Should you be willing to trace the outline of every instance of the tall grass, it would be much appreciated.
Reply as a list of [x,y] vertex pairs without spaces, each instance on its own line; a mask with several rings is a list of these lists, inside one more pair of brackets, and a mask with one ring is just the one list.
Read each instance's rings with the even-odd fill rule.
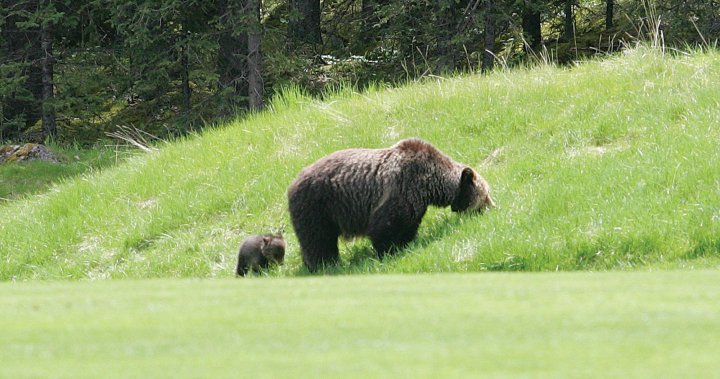
[[637,48],[601,61],[585,62],[569,69],[546,66],[447,79],[434,79],[397,89],[371,89],[360,95],[344,89],[324,101],[311,100],[291,90],[274,101],[269,111],[185,139],[129,160],[126,164],[64,183],[41,195],[0,207],[0,279],[147,277],[211,277],[232,275],[236,249],[244,236],[285,228],[288,247],[286,264],[268,274],[283,276],[303,274],[296,240],[288,223],[285,190],[300,169],[328,152],[349,147],[386,147],[410,135],[424,138],[460,162],[476,166],[492,185],[498,208],[481,216],[458,216],[445,209],[432,209],[426,216],[416,241],[394,257],[378,262],[366,240],[341,241],[342,265],[328,272],[427,272],[495,270],[523,270],[632,269],[640,267],[716,267],[720,262],[720,153],[718,147],[720,112],[720,55],[712,50],[672,56],[651,49]]

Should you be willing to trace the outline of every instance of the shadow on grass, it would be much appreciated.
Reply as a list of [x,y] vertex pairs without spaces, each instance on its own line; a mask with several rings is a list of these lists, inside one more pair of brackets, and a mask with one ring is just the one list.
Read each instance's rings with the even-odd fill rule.
[[516,255],[508,254],[503,258],[504,259],[486,263],[485,266],[486,270],[491,271],[530,271],[531,264],[527,258]]
[[662,245],[660,237],[655,235],[641,235],[617,239],[607,236],[598,239],[594,241],[584,242],[575,247],[575,265],[574,269],[580,270],[597,269],[607,269],[623,267],[635,267],[644,266],[653,262],[654,253],[660,249]]
[[715,238],[708,237],[700,239],[683,257],[683,258],[687,260],[692,260],[704,258],[707,258],[711,256],[720,256],[720,238]]
[[95,170],[103,169],[115,165],[122,160],[133,155],[133,151],[114,149],[107,147],[99,147],[95,149],[61,148],[52,148],[61,159],[61,163],[53,163],[41,161],[15,162],[0,164],[0,205],[29,196],[37,195],[46,191],[55,185]]

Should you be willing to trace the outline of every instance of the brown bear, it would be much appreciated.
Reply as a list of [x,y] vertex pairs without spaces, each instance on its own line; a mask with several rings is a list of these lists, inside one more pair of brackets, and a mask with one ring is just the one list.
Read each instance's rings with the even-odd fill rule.
[[427,142],[414,138],[400,141],[390,148],[380,149],[351,149],[339,151],[324,157],[302,170],[288,190],[289,209],[294,229],[298,238],[304,263],[312,273],[322,265],[333,264],[339,260],[338,237],[368,236],[379,258],[383,257],[387,252],[403,247],[413,240],[428,206],[451,207],[453,212],[480,211],[494,206],[487,182],[471,168],[454,161]]
[[238,276],[245,276],[248,271],[259,272],[261,269],[269,267],[271,263],[281,264],[284,260],[285,248],[285,241],[281,235],[253,235],[247,238],[240,247],[236,272]]

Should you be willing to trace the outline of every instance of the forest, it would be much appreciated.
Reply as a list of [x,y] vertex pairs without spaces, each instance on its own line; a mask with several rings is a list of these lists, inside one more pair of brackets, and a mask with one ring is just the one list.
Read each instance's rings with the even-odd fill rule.
[[593,55],[613,53],[641,39],[656,38],[666,47],[713,46],[720,36],[720,2],[713,0],[394,0],[208,0],[0,0],[0,141],[70,141],[90,144],[121,128],[130,128],[162,138],[183,135],[220,121],[260,109],[282,89],[293,88],[315,97],[348,85],[359,90],[371,85],[390,86],[424,77],[492,70],[539,60],[565,65]]

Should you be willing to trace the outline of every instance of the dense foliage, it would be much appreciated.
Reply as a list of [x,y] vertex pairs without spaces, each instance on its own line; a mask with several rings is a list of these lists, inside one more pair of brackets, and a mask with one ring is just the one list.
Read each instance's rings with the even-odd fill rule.
[[499,63],[505,65],[538,55],[565,63],[582,55],[621,49],[621,41],[643,34],[662,34],[664,43],[700,43],[709,45],[720,36],[720,8],[717,0],[553,0],[519,0],[504,2],[493,0],[301,0],[152,0],[0,0],[0,140],[41,140],[49,136],[84,141],[93,140],[120,125],[136,127],[160,136],[184,134],[202,124],[246,110],[261,108],[263,99],[273,96],[281,87],[296,86],[311,94],[322,94],[326,87],[348,82],[361,88],[372,82],[396,82],[425,75],[457,71],[487,70]]

